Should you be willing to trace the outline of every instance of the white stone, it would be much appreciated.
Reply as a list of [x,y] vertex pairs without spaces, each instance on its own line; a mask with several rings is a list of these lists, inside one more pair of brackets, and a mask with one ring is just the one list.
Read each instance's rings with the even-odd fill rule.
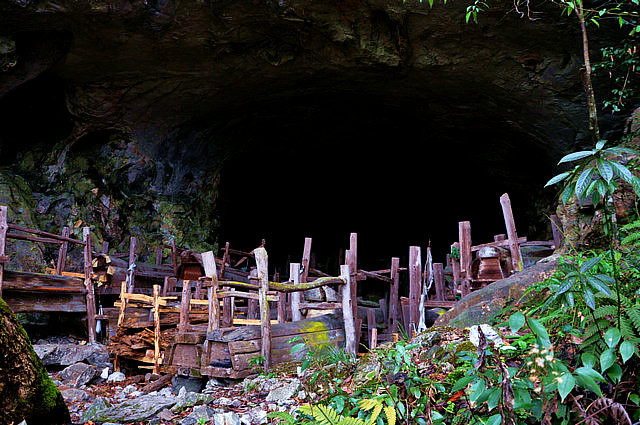
[[107,379],[109,376],[109,368],[107,367],[105,367],[102,371],[100,375],[101,378],[103,379]]
[[112,374],[108,376],[107,381],[108,382],[119,382],[123,381],[126,377],[125,376],[122,372],[113,372]]
[[500,335],[488,324],[483,324],[479,325],[475,325],[470,328],[469,339],[477,348],[480,338],[478,329],[481,329],[485,337],[489,342],[493,342],[497,347],[504,345],[504,342]]

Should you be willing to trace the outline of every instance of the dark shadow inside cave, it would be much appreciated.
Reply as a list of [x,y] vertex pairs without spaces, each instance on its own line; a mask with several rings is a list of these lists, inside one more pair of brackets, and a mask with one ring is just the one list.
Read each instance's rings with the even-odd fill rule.
[[553,190],[542,191],[542,187],[553,171],[550,155],[540,144],[513,128],[505,118],[480,110],[469,111],[451,104],[445,111],[433,112],[433,106],[425,102],[376,97],[360,93],[300,97],[288,103],[263,105],[244,114],[235,125],[224,130],[224,137],[236,147],[225,162],[221,176],[218,210],[221,226],[217,240],[222,246],[226,240],[235,248],[251,249],[266,239],[271,264],[287,276],[286,263],[301,261],[304,237],[313,237],[313,249],[318,267],[332,273],[337,271],[339,250],[348,248],[349,232],[358,232],[360,265],[371,269],[388,267],[392,256],[407,257],[410,245],[426,246],[431,241],[435,261],[442,261],[450,246],[458,237],[458,221],[471,220],[473,243],[493,241],[493,235],[506,232],[498,197],[505,192],[510,194],[519,235],[533,238],[550,238],[550,227],[544,214],[550,214]]

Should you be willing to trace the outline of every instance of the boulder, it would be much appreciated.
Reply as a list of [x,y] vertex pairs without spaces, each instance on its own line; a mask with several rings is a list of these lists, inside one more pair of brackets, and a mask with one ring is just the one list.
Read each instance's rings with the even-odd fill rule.
[[382,364],[376,352],[369,352],[362,357],[358,363],[352,379],[352,387],[357,388],[365,384],[375,378],[382,370]]
[[556,254],[542,260],[530,267],[507,278],[492,283],[487,286],[468,295],[458,302],[455,306],[436,321],[435,326],[448,326],[464,328],[485,323],[490,316],[504,307],[509,301],[519,302],[528,286],[550,277],[557,268],[558,255]]
[[110,383],[115,382],[119,382],[123,381],[126,377],[123,372],[113,372],[112,374],[108,376],[107,381],[108,382]]
[[116,422],[144,422],[151,418],[160,412],[173,406],[176,402],[176,398],[172,397],[166,397],[155,395],[147,395],[127,401],[123,403],[115,405],[111,405],[104,399],[97,399],[91,407],[87,410],[83,416],[83,421],[91,421],[100,423],[109,421]]
[[97,367],[83,363],[76,363],[76,364],[69,366],[57,374],[58,379],[61,380],[64,385],[78,388],[87,384],[97,375]]
[[298,379],[294,379],[289,382],[283,382],[282,385],[275,388],[270,391],[266,398],[266,402],[275,402],[279,404],[284,404],[291,401],[291,400],[298,392],[301,387],[301,383]]
[[89,401],[93,399],[93,396],[83,390],[76,388],[72,388],[61,391],[63,399],[67,404],[80,401]]
[[[254,407],[256,408],[251,409],[240,416],[240,423],[244,425],[252,425],[267,424],[267,412],[263,408],[259,407]],[[220,425],[224,425],[221,422]]]
[[40,344],[34,345],[34,349],[45,365],[50,365],[69,366],[78,363],[86,363],[95,366],[100,369],[107,367],[112,368],[107,348],[102,344],[97,343],[80,345],[75,343],[68,343],[64,344]]
[[0,345],[1,349],[0,362],[0,423],[18,423],[24,420],[30,424],[65,424],[70,423],[70,417],[68,409],[64,402],[62,395],[49,376],[42,362],[33,349],[28,336],[15,315],[0,297]]

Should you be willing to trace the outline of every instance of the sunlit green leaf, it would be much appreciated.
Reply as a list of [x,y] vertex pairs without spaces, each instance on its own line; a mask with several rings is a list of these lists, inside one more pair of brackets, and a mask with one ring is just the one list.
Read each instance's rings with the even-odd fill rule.
[[526,321],[528,325],[532,330],[537,337],[539,344],[543,347],[550,347],[550,341],[548,333],[546,329],[538,320],[528,317]]
[[597,256],[590,259],[580,266],[580,273],[585,273],[590,270],[601,261],[603,257],[604,256],[600,255]]
[[591,167],[587,167],[581,174],[578,178],[576,182],[576,186],[575,190],[577,198],[582,198],[582,197],[590,183],[593,175],[594,169]]
[[613,161],[609,162],[623,180],[629,183],[632,183],[633,178],[633,174],[630,172],[628,168],[621,164],[617,162]]
[[615,353],[612,349],[608,349],[604,351],[603,351],[600,356],[600,368],[602,372],[604,372],[615,363],[615,359],[616,357]]
[[595,310],[596,307],[595,302],[595,298],[591,290],[590,289],[585,287],[583,290],[583,295],[585,302],[590,309]]
[[569,154],[563,157],[558,163],[558,164],[575,161],[585,158],[594,154],[594,151],[590,150],[591,151],[580,151],[572,153]]
[[509,325],[513,333],[514,333],[521,329],[522,327],[525,323],[525,317],[522,312],[517,312],[513,314],[512,314],[509,319]]
[[572,374],[570,373],[565,373],[558,377],[558,391],[561,397],[561,399],[563,402],[567,395],[572,391],[575,386],[575,380]]
[[623,362],[624,363],[625,363],[633,356],[635,352],[635,348],[634,344],[629,341],[623,341],[620,347],[620,352]]
[[552,178],[546,183],[544,187],[547,187],[562,181],[566,179],[567,177],[571,175],[571,172],[564,172],[557,175]]
[[613,168],[612,167],[608,161],[599,158],[596,163],[598,171],[604,180],[608,182],[613,178],[614,174]]

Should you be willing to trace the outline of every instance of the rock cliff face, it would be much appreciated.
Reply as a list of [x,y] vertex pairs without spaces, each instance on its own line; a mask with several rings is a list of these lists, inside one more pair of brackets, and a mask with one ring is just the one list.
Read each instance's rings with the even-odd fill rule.
[[[7,0],[0,5],[0,112],[5,123],[0,137],[3,201],[15,204],[18,192],[7,189],[16,178],[24,179],[33,195],[33,208],[14,207],[14,213],[25,218],[34,208],[43,227],[55,228],[81,220],[96,225],[97,235],[117,245],[132,232],[155,240],[170,233],[186,246],[202,247],[214,242],[219,218],[215,209],[222,166],[242,154],[271,155],[275,152],[300,152],[312,169],[323,165],[313,161],[318,151],[343,152],[370,149],[380,143],[403,153],[398,162],[413,156],[426,158],[434,152],[447,157],[448,167],[437,161],[439,185],[449,177],[454,187],[489,173],[488,186],[504,181],[513,194],[546,180],[557,157],[587,140],[584,98],[580,81],[580,36],[574,23],[558,16],[557,10],[541,7],[538,22],[524,20],[504,9],[492,9],[481,16],[480,25],[464,24],[465,4],[456,2],[430,9],[425,5],[379,0],[185,1],[49,1]],[[604,122],[605,133],[620,130],[617,122]],[[534,205],[522,194],[523,212]],[[606,35],[605,31],[593,39],[594,48]],[[457,167],[473,171],[459,178]],[[523,157],[535,158],[531,165],[524,164]]]

